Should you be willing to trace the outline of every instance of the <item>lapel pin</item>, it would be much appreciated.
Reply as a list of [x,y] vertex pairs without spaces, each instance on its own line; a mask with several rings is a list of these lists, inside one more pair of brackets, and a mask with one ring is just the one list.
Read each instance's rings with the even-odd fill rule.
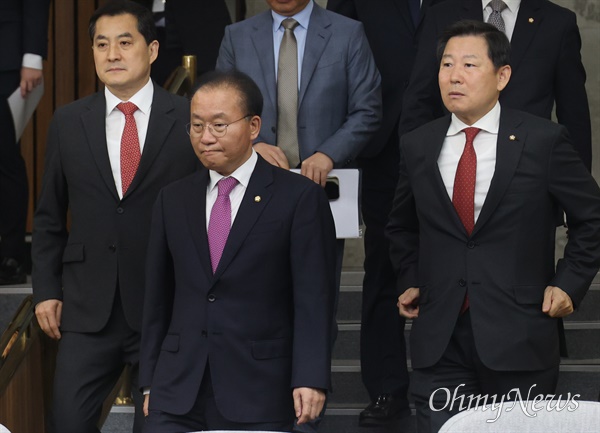
[[534,18],[531,18],[531,16],[528,20],[529,23],[533,23],[534,22]]
[[516,140],[516,136],[514,135],[510,135],[509,138],[510,141],[514,141]]
[[254,199],[255,202],[257,203],[261,201],[261,197],[259,196],[255,196]]

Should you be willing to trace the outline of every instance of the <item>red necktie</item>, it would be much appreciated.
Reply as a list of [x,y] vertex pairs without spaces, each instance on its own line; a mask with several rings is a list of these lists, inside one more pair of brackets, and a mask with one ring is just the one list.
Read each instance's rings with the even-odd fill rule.
[[211,210],[210,218],[207,233],[213,274],[216,270],[222,255],[231,227],[231,204],[229,195],[233,189],[238,183],[237,179],[232,177],[223,178],[217,183],[218,189],[218,196]]
[[[458,164],[454,182],[453,195],[452,200],[459,217],[465,228],[468,235],[472,233],[475,224],[474,217],[474,200],[477,164],[477,157],[473,145],[474,138],[480,132],[479,128],[468,127],[464,129],[466,137],[466,141],[464,149]],[[466,294],[460,313],[464,313],[469,307],[468,293]]]
[[121,139],[120,157],[122,190],[124,196],[134,177],[140,162],[141,156],[139,140],[137,127],[133,113],[138,110],[137,106],[130,102],[117,104],[117,108],[125,115],[125,125]]

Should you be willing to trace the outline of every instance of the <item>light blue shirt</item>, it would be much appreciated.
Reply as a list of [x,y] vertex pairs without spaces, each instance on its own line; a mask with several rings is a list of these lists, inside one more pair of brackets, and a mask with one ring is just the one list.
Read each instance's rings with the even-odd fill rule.
[[284,19],[291,18],[295,19],[300,24],[294,29],[294,33],[297,42],[298,58],[298,87],[300,89],[302,65],[308,27],[309,26],[310,18],[314,5],[312,0],[311,0],[304,9],[292,17],[288,17],[277,14],[273,11],[271,11],[273,19],[273,33],[275,68],[275,75],[277,78],[280,45],[285,31],[281,24]]

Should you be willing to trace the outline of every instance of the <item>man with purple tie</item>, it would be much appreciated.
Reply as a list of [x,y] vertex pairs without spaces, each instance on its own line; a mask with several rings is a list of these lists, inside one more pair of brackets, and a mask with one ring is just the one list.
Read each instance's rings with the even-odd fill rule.
[[155,205],[148,251],[140,369],[140,384],[146,391],[146,433],[206,430],[291,431],[295,418],[299,425],[313,420],[322,410],[330,383],[330,338],[335,288],[335,229],[328,201],[322,188],[307,178],[272,165],[257,154],[252,145],[261,128],[262,94],[250,77],[238,71],[208,73],[201,79],[191,103],[191,119],[188,130],[194,151],[205,168],[163,189]]

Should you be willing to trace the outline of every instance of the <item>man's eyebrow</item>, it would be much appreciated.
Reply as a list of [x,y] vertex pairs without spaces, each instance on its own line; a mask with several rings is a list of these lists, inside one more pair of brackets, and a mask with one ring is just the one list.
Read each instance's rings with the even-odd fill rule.
[[[117,35],[117,38],[122,38],[133,37],[133,36],[130,32],[127,32]],[[99,34],[94,38],[95,40],[102,39],[108,39],[108,37],[104,35],[100,34]]]

